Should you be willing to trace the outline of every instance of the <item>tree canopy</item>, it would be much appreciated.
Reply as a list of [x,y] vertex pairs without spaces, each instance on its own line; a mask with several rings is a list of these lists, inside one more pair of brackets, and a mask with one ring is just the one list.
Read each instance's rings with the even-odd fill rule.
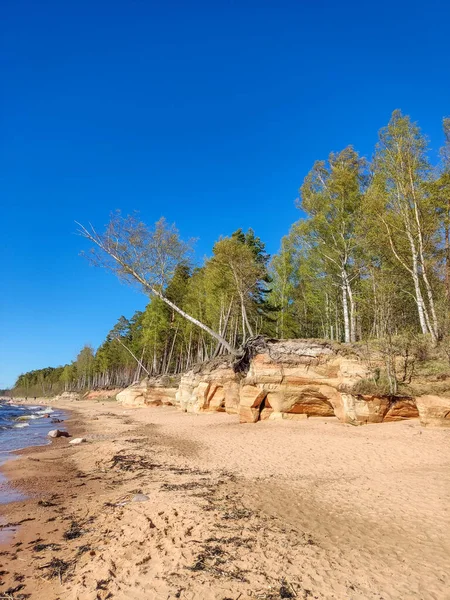
[[269,257],[264,243],[252,229],[235,231],[215,243],[211,253],[200,265],[192,262],[192,241],[183,242],[176,227],[161,219],[149,228],[135,215],[125,217],[115,212],[103,233],[80,225],[80,233],[94,245],[87,255],[94,263],[112,270],[119,278],[140,286],[150,298],[146,309],[127,318],[122,315],[96,350],[86,345],[70,365],[33,371],[19,376],[15,387],[26,395],[48,394],[55,390],[126,385],[146,375],[178,374],[196,363],[224,353],[233,353],[253,335],[277,336],[282,338],[317,337],[349,343],[382,339],[402,333],[426,336],[434,345],[446,342],[450,313],[450,117],[443,120],[444,142],[435,165],[430,159],[428,141],[416,123],[396,109],[387,125],[381,129],[372,159],[362,158],[351,145],[313,163],[301,186],[298,205],[303,214],[281,241],[279,253]]

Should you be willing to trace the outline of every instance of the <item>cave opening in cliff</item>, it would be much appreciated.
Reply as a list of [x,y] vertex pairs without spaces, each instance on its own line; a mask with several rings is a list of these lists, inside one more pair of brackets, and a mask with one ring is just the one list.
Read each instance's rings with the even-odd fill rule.
[[273,411],[268,399],[267,395],[266,395],[261,402],[259,406],[258,418],[257,420],[259,421],[267,419]]

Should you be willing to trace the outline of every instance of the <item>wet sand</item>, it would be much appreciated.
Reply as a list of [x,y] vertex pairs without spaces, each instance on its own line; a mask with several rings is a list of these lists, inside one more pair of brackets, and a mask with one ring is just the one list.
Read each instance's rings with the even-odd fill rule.
[[113,402],[63,402],[60,407],[74,411],[66,425],[72,436],[84,435],[89,442],[72,448],[66,439],[54,441],[51,446],[30,449],[2,468],[15,488],[28,494],[28,499],[0,506],[0,514],[6,523],[21,523],[0,546],[0,598],[65,599],[259,599],[298,598],[337,599],[403,599],[440,600],[450,598],[450,430],[423,429],[414,421],[354,427],[343,425],[331,418],[238,425],[237,417],[219,413],[196,415],[182,413],[171,407],[126,409]]

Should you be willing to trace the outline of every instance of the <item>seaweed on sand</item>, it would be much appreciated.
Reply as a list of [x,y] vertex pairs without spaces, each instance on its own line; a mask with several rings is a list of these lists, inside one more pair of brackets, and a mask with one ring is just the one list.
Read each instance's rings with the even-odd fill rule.
[[116,454],[111,458],[112,467],[124,471],[128,471],[133,472],[139,470],[151,470],[162,466],[149,460],[141,456],[132,454],[126,455]]
[[78,522],[72,520],[70,528],[63,534],[63,539],[68,540],[76,539],[85,533],[85,529],[84,531],[81,526]]
[[47,579],[51,579],[58,578],[62,584],[63,577],[73,565],[75,563],[72,561],[65,561],[59,558],[53,557],[49,562],[37,568],[41,570],[46,570],[45,577]]
[[200,488],[210,487],[210,484],[205,483],[205,479],[200,481],[196,481],[177,484],[172,484],[166,483],[162,484],[161,489],[165,491],[187,491]]
[[238,508],[234,507],[233,509],[226,512],[222,515],[222,518],[228,520],[238,520],[248,518],[254,513],[251,510],[243,508]]
[[10,529],[8,528],[16,527],[26,522],[33,521],[36,519],[34,518],[25,518],[21,520],[16,522],[11,522],[4,524],[0,524],[0,529],[6,529],[4,528]]
[[216,577],[222,577],[236,580],[241,582],[245,582],[249,581],[245,577],[245,571],[235,566],[232,571],[223,567],[229,560],[229,555],[224,549],[217,545],[205,545],[200,553],[198,553],[192,565],[186,568],[192,571],[206,571]]
[[51,502],[53,501],[44,500],[40,500],[39,502],[38,500],[38,505],[44,507],[52,507],[57,506],[57,503]]
[[0,593],[0,600],[25,600],[31,597],[31,594],[18,593],[25,588],[25,584],[19,583],[19,585],[10,588]]
[[33,546],[33,551],[36,552],[41,552],[47,550],[60,551],[62,547],[58,544],[51,543],[47,544],[43,543],[38,543]]

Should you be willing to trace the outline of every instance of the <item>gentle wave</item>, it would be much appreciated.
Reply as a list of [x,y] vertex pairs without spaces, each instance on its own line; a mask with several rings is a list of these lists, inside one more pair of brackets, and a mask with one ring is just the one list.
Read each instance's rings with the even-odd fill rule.
[[[54,412],[54,410],[50,408],[45,408],[47,409],[37,411],[37,412],[33,414],[21,415],[15,418],[15,421],[25,421],[30,420],[37,419],[49,416],[50,414]],[[34,407],[30,407],[31,410]]]
[[55,411],[52,408],[48,407],[44,408],[46,409],[40,410],[35,414],[41,415],[44,415],[53,413]]
[[55,426],[50,422],[55,418],[63,417],[63,413],[50,407],[46,407],[41,405],[18,405],[6,402],[0,402],[0,453],[8,452],[29,446],[41,445],[49,443],[47,434]]

